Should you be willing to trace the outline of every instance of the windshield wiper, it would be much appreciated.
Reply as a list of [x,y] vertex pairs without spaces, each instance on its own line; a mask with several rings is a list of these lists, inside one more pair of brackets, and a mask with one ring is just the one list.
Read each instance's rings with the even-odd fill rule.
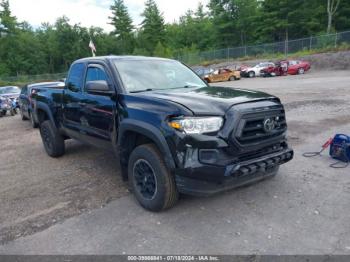
[[140,90],[134,91],[130,91],[130,93],[139,93],[153,91],[153,89],[149,88],[150,89]]
[[188,85],[186,85],[184,86],[172,88],[170,89],[175,89],[190,88],[202,88],[205,86],[198,86],[192,85],[194,86]]
[[190,88],[204,88],[200,86],[196,86],[186,85],[184,86],[171,88],[157,89],[151,89],[151,88],[143,90],[130,91],[130,93],[139,93],[153,91],[159,91],[170,90],[175,89]]

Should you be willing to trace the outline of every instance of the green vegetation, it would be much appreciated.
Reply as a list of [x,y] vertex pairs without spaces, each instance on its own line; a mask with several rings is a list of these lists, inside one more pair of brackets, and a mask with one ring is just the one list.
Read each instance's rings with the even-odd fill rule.
[[[53,24],[44,23],[38,28],[33,28],[26,22],[21,22],[12,15],[8,0],[0,0],[0,79],[10,76],[33,75],[49,73],[65,72],[73,61],[79,58],[92,55],[88,46],[91,37],[97,48],[97,55],[120,54],[149,55],[167,57],[181,57],[190,64],[214,59],[225,55],[215,56],[214,50],[237,46],[250,46],[263,43],[269,43],[325,34],[328,28],[329,19],[327,11],[327,1],[313,0],[210,0],[207,8],[200,4],[196,10],[189,10],[175,22],[169,24],[165,23],[162,13],[154,0],[147,0],[142,15],[144,20],[138,29],[134,25],[128,9],[123,0],[114,0],[111,6],[112,15],[108,21],[115,29],[110,33],[105,32],[100,28],[95,27],[85,28],[78,24],[72,25],[67,17],[61,17]],[[350,1],[340,0],[339,6],[332,17],[331,32],[345,31],[350,28]],[[196,54],[211,50],[213,56],[196,59]],[[328,38],[320,43],[320,50],[329,48]],[[263,55],[272,56],[269,51],[260,52],[255,46],[257,53],[267,53]],[[255,53],[252,46],[250,55]],[[280,52],[284,51],[274,51],[274,56]]]

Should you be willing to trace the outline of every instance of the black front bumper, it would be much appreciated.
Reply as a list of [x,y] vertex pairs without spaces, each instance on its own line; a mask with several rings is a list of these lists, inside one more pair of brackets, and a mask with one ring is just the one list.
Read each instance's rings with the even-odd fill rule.
[[249,73],[246,71],[241,71],[240,73],[241,77],[249,77]]
[[[266,155],[262,157],[224,166],[207,165],[201,164],[194,167],[186,168],[181,170],[177,170],[176,175],[176,182],[179,192],[186,194],[200,196],[207,196],[234,188],[260,180],[275,175],[279,166],[293,159],[294,154],[292,149],[287,148],[282,151]],[[216,180],[200,179],[201,175],[204,178],[211,177],[215,177]]]

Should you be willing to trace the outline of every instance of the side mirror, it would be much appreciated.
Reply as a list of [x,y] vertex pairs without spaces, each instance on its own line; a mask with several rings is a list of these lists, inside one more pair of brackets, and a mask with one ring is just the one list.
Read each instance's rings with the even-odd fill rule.
[[98,94],[105,95],[109,95],[114,93],[110,88],[107,82],[103,80],[98,80],[100,81],[90,81],[86,83],[85,88],[88,93]]

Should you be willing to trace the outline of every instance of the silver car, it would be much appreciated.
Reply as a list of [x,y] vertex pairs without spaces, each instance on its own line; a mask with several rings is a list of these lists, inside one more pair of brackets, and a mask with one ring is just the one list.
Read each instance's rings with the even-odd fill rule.
[[15,86],[7,86],[3,87],[0,87],[0,114],[1,116],[6,115],[7,111],[11,112],[11,115],[17,113],[16,110],[19,106],[18,102],[21,89]]

